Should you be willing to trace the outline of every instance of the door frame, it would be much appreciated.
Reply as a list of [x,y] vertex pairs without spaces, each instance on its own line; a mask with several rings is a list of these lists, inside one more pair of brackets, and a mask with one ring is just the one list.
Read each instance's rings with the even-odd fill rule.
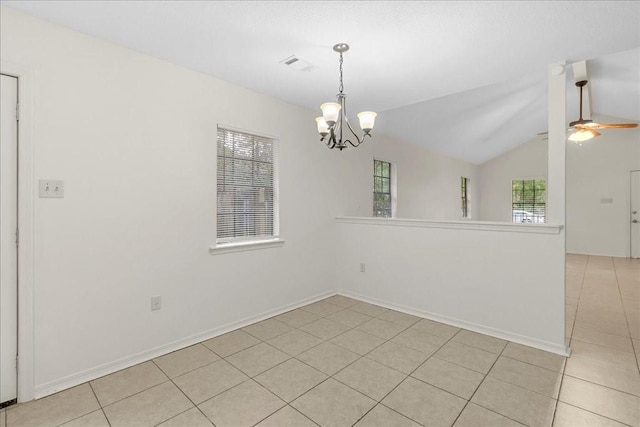
[[34,175],[33,116],[33,73],[29,68],[22,65],[0,60],[0,73],[18,78],[19,119],[18,124],[18,222],[19,235],[18,258],[18,345],[17,402],[25,402],[35,398],[34,370],[34,238],[33,234],[35,185]]
[[629,258],[633,260],[633,238],[632,233],[633,229],[631,221],[632,220],[631,213],[631,206],[633,198],[633,173],[635,172],[640,173],[640,170],[630,170],[629,175],[629,185],[630,183],[629,192],[629,222]]

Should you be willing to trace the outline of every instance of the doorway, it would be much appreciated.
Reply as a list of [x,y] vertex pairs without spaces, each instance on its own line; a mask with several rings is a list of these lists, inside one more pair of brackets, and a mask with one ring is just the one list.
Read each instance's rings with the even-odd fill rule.
[[17,114],[18,92],[18,78],[1,74],[0,79],[0,344],[0,407],[16,401],[17,393],[17,273],[17,206],[18,118]]
[[630,238],[631,244],[631,258],[640,258],[640,171],[631,171],[631,182],[630,189],[631,187],[630,204],[630,230],[631,234]]

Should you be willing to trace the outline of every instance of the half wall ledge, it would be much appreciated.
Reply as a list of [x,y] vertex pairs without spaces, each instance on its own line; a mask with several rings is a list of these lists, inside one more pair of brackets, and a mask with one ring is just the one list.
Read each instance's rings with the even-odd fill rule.
[[390,218],[358,217],[336,217],[338,223],[407,227],[430,228],[473,230],[486,231],[493,231],[513,233],[556,234],[559,234],[565,225],[547,224],[522,224],[502,222],[477,221],[461,220],[457,221],[451,220],[436,220],[414,219]]

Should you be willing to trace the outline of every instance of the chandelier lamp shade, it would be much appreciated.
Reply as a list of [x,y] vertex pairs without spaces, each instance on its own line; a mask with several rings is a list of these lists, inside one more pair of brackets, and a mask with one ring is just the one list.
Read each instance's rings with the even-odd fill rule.
[[[374,126],[377,113],[370,111],[361,112],[357,114],[361,128],[364,133],[362,137],[358,137],[348,120],[346,106],[346,94],[344,93],[343,78],[343,53],[349,50],[349,45],[345,43],[338,43],[332,49],[339,54],[339,69],[340,73],[339,88],[339,92],[336,96],[338,102],[328,102],[321,105],[322,116],[316,118],[317,128],[323,142],[331,149],[336,148],[342,150],[349,145],[356,147],[364,142],[365,137],[371,137],[371,132]],[[355,139],[351,139],[350,134]]]

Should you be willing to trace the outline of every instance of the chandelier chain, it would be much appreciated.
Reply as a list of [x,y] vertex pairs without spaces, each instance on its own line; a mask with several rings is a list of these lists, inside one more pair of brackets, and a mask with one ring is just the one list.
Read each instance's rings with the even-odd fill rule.
[[340,53],[339,64],[340,78],[339,93],[343,93],[343,55],[341,51]]

